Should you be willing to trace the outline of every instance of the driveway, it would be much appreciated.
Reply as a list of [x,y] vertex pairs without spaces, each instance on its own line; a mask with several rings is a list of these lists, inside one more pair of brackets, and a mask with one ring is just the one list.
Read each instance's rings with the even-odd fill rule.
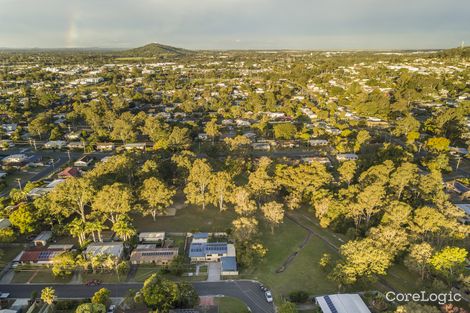
[[220,281],[221,271],[221,263],[219,262],[212,262],[208,264],[208,276],[207,281],[210,282],[215,282]]

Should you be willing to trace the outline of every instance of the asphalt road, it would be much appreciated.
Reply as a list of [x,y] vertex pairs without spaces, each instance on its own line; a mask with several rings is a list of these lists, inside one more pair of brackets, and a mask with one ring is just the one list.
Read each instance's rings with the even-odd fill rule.
[[[247,304],[252,313],[275,313],[274,306],[265,300],[264,293],[259,287],[258,282],[246,281],[221,281],[219,282],[195,282],[193,285],[200,296],[215,296],[219,295],[234,297],[238,298]],[[119,284],[103,284],[99,286],[73,285],[66,285],[56,284],[52,285],[56,291],[56,295],[60,298],[89,298],[99,289],[104,287],[110,290],[112,297],[123,297],[127,295],[130,289],[137,291],[142,287],[142,284],[130,283],[123,283]],[[7,285],[0,285],[0,292],[10,293],[10,298],[27,298],[31,297],[32,292],[35,291],[40,295],[41,290],[50,285],[44,284],[9,284]]]

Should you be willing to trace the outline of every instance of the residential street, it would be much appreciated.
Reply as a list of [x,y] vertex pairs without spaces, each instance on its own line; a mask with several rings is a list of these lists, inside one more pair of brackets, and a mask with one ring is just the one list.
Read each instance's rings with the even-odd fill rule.
[[[263,292],[259,287],[258,282],[248,281],[221,281],[219,282],[195,282],[193,284],[199,295],[203,296],[216,295],[221,295],[239,298],[247,304],[253,313],[270,313],[274,312],[274,308],[272,304],[267,303]],[[130,283],[121,283],[119,284],[103,284],[99,286],[73,285],[53,285],[59,298],[85,298],[90,297],[99,289],[104,287],[110,290],[112,297],[125,297],[131,288],[136,291],[142,287],[142,284]],[[9,284],[7,285],[0,285],[0,292],[10,293],[10,298],[29,298],[34,290],[39,294],[44,287],[49,286],[48,284]]]

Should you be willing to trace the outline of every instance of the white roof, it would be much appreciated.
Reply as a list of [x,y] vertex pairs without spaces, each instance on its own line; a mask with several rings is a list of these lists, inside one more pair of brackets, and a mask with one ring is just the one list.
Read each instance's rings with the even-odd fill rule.
[[232,257],[236,257],[236,253],[235,246],[232,244],[227,244],[227,256]]
[[99,242],[95,243],[90,243],[87,247],[85,252],[86,254],[97,255],[103,255],[101,254],[111,255],[119,257],[121,256],[123,251],[124,247],[122,242],[116,242],[104,243]]
[[139,234],[139,240],[142,241],[161,241],[165,240],[165,232],[142,232],[140,233]]
[[316,297],[316,301],[320,307],[323,313],[372,313],[358,294],[334,294],[320,297]]
[[470,204],[455,204],[455,206],[456,206],[462,210],[468,215],[470,215]]
[[9,220],[10,219],[5,218],[1,218],[3,219],[0,219],[0,229],[3,229],[8,227],[12,225],[11,224]]

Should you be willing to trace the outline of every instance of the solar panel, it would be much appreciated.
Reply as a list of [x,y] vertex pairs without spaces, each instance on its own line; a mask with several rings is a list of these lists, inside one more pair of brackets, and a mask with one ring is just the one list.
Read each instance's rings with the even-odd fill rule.
[[330,309],[332,313],[338,313],[338,312],[336,308],[328,295],[324,297],[325,301]]

